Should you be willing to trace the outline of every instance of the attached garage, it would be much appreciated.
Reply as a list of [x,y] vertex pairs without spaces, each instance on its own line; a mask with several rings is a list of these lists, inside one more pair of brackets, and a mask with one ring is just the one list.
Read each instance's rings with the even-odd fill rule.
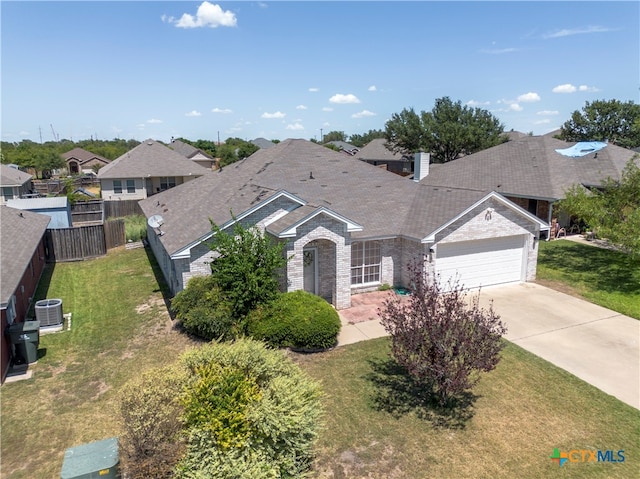
[[503,237],[438,244],[435,262],[435,270],[445,288],[448,283],[457,279],[464,288],[472,288],[521,281],[526,279],[526,264],[525,235],[517,235]]

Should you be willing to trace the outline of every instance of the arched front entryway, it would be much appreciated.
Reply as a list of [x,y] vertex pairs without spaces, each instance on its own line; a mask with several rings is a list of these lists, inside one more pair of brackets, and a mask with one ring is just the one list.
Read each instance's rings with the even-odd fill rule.
[[317,239],[306,244],[303,249],[303,289],[319,296],[323,298],[332,304],[335,302],[336,278],[336,244],[330,240],[324,239]]
[[77,161],[69,161],[68,166],[69,170],[69,174],[72,175],[78,174],[80,173],[79,164]]

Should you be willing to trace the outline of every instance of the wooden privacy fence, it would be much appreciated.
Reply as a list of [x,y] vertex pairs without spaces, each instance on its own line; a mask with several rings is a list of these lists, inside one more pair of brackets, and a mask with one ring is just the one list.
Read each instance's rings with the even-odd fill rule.
[[119,201],[104,201],[104,215],[105,219],[112,218],[119,218],[127,216],[143,215],[137,200],[121,200]]
[[90,225],[71,228],[48,229],[45,236],[46,258],[48,262],[76,261],[106,255],[108,249],[125,244],[125,235],[124,220],[115,220],[99,225]]
[[75,224],[87,222],[98,222],[100,223],[104,221],[103,200],[91,200],[89,201],[83,201],[77,202],[71,205],[72,224]]

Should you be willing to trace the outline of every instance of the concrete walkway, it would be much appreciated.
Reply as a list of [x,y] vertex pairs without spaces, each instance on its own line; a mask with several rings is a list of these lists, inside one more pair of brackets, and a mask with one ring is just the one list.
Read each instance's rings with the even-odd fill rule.
[[[494,308],[508,327],[505,338],[514,343],[580,378],[607,393],[640,410],[640,321],[582,300],[533,283],[521,283],[482,289],[480,304],[485,308],[493,298]],[[340,312],[343,325],[338,341],[339,346],[385,336],[386,332],[379,322],[377,312],[384,297],[382,293],[367,293],[360,296],[355,307]]]

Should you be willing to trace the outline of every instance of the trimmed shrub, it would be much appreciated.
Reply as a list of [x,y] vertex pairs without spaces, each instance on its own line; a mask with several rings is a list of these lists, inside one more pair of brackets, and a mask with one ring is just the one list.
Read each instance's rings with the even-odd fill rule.
[[158,479],[171,478],[176,465],[184,454],[186,444],[182,439],[183,423],[182,419],[184,409],[180,399],[187,376],[185,368],[170,367],[147,372],[127,383],[122,390],[119,406],[124,432],[120,437],[120,445],[123,467],[130,479]]
[[234,320],[231,305],[224,294],[214,283],[214,279],[210,276],[197,276],[190,279],[186,288],[175,296],[171,303],[171,307],[182,327],[189,333],[207,340],[226,340],[235,338],[241,326]]
[[248,334],[255,339],[262,340],[274,347],[288,347],[311,350],[324,349],[335,346],[341,325],[339,316],[333,307],[320,297],[304,291],[300,290],[281,294],[273,301],[265,305],[260,306],[249,314],[247,322]]
[[321,394],[319,385],[311,379],[281,351],[268,349],[263,343],[249,339],[241,339],[233,343],[212,343],[185,353],[179,362],[188,370],[191,378],[183,396],[185,408],[188,443],[186,453],[176,468],[176,479],[191,479],[210,477],[228,479],[298,478],[303,476],[311,467],[312,449],[319,431],[322,411],[320,399]]

